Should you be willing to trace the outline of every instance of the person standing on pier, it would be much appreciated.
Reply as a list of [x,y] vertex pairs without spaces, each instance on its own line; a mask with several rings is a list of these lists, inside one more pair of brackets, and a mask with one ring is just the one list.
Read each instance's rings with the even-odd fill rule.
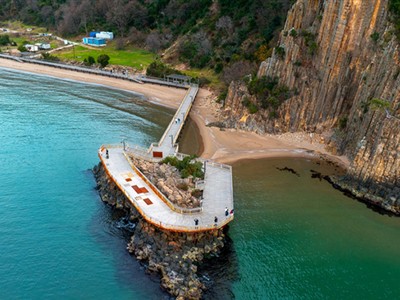
[[227,217],[229,215],[229,211],[227,207],[225,209],[225,216]]

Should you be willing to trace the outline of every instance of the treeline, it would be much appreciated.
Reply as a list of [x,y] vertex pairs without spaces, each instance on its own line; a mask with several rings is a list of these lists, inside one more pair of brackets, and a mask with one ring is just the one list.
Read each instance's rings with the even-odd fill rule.
[[102,30],[113,31],[119,39],[118,46],[122,47],[131,44],[147,48],[160,53],[174,44],[173,54],[167,55],[167,59],[179,59],[193,67],[213,67],[217,73],[222,73],[226,67],[241,70],[242,66],[254,68],[262,60],[271,54],[273,46],[271,42],[277,34],[278,30],[283,26],[287,12],[294,0],[220,0],[216,1],[208,0],[51,0],[0,0],[0,16],[1,20],[17,19],[27,24],[43,26],[56,31],[63,36],[73,36],[87,33],[93,30]]

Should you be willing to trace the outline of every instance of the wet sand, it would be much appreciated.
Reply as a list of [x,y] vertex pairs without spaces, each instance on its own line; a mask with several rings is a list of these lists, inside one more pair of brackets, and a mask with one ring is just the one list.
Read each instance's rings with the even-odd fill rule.
[[[281,135],[263,135],[232,129],[221,130],[215,127],[207,127],[208,123],[217,121],[221,109],[219,104],[215,102],[215,96],[209,91],[205,89],[200,89],[190,115],[197,127],[186,138],[191,139],[190,135],[199,133],[201,137],[200,148],[202,148],[201,156],[225,163],[232,163],[241,159],[275,157],[320,157],[321,154],[338,163],[346,169],[349,165],[348,158],[341,156],[334,156],[327,152],[320,136],[316,135],[311,136],[304,133],[289,133]],[[185,94],[186,90],[150,84],[142,84],[106,77],[26,63],[22,63],[0,58],[0,67],[9,68],[39,74],[91,83],[99,84],[142,94],[150,101],[161,105],[177,109]]]

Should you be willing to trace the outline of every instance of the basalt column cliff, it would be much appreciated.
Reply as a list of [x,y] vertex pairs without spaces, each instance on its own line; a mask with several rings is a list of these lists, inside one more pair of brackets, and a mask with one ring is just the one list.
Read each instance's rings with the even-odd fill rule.
[[395,212],[400,212],[400,78],[399,43],[390,20],[389,4],[387,0],[349,0],[331,1],[299,0],[289,12],[285,26],[281,34],[279,45],[272,56],[262,63],[259,69],[258,76],[276,77],[280,84],[288,87],[292,94],[272,113],[267,109],[261,109],[251,115],[243,103],[250,102],[258,105],[256,96],[250,96],[245,83],[232,83],[225,103],[226,125],[260,132],[274,132],[301,131],[323,133],[330,133],[330,139],[326,145],[334,152],[347,155],[352,162],[346,177],[340,184],[360,197],[365,198]]

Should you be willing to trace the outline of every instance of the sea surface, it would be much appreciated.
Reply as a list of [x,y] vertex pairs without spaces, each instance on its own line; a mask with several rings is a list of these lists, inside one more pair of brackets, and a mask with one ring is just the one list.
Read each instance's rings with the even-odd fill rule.
[[[158,141],[173,115],[173,110],[152,105],[138,95],[113,89],[8,70],[0,69],[0,299],[170,299],[160,288],[158,277],[146,274],[143,266],[127,253],[126,246],[130,234],[123,221],[123,216],[102,203],[97,193],[91,168],[98,163],[97,150],[103,143],[119,143],[124,139],[142,146]],[[333,166],[309,160],[293,159],[242,160],[234,165],[235,219],[229,229],[227,246],[219,258],[211,261],[201,268],[200,275],[210,290],[204,296],[208,299],[394,299],[400,296],[400,219],[373,211],[364,204],[343,195],[324,181],[311,177],[310,169],[326,173],[338,172]],[[189,125],[183,142],[187,150],[197,140],[196,131]],[[291,167],[296,174],[278,168]]]

